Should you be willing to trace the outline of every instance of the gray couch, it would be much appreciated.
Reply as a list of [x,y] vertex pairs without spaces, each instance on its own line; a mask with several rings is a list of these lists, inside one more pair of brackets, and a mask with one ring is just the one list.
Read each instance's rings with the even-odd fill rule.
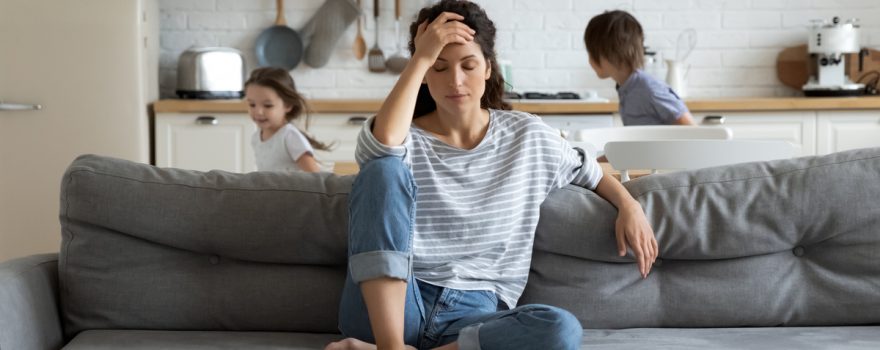
[[[817,157],[729,166],[645,177],[625,184],[646,210],[661,247],[661,255],[648,279],[641,281],[631,257],[617,257],[613,235],[615,209],[592,192],[572,185],[554,192],[543,205],[529,283],[520,303],[549,303],[572,311],[585,327],[583,348],[766,349],[880,349],[880,149],[865,149]],[[199,172],[160,168],[92,155],[76,158],[62,179],[60,215],[63,240],[59,254],[35,255],[0,264],[0,350],[70,349],[313,349],[337,338],[336,317],[346,261],[347,194],[352,178],[313,174]]]

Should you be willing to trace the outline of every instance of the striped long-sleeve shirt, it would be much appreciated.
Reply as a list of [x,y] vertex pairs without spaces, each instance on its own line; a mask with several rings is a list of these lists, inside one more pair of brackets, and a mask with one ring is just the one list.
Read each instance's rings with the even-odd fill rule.
[[356,153],[357,162],[362,166],[372,159],[388,156],[402,157],[404,163],[410,166],[417,186],[416,208],[413,247],[413,272],[415,278],[434,285],[463,290],[493,290],[511,309],[515,306],[526,284],[530,266],[533,242],[541,204],[552,189],[572,183],[594,190],[602,176],[602,170],[592,157],[585,157],[559,136],[558,132],[533,115],[517,111],[490,110],[489,128],[484,138],[474,149],[466,150],[448,145],[426,131],[412,125],[403,145],[390,147],[379,142],[371,132],[373,119],[369,120],[359,135]]

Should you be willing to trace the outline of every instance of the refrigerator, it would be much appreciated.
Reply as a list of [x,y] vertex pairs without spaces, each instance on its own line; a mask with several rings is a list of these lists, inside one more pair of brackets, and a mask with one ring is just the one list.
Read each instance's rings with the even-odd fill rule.
[[71,1],[49,0],[0,0],[0,261],[36,253],[59,252],[61,235],[59,222],[60,184],[66,167],[79,155],[90,153],[116,157],[144,163],[149,163],[149,131],[148,104],[158,98],[159,0],[85,0]]

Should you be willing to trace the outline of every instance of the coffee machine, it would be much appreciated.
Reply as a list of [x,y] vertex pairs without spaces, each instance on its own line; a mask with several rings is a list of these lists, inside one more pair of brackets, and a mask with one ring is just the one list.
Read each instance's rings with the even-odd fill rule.
[[859,27],[856,19],[851,19],[842,24],[839,17],[835,17],[829,22],[825,20],[813,20],[810,30],[808,49],[811,58],[814,62],[809,81],[802,87],[806,96],[855,96],[865,94],[865,85],[852,82],[846,74],[847,54],[860,53],[859,36]]

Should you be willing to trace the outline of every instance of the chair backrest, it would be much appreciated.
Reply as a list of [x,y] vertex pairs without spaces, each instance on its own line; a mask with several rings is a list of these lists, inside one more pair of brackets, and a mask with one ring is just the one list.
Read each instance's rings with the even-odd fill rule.
[[600,151],[604,149],[606,143],[613,141],[634,141],[657,140],[685,140],[692,139],[725,140],[732,139],[732,132],[729,128],[716,126],[692,126],[662,125],[660,126],[635,126],[587,129],[581,129],[573,133],[570,140],[572,144],[585,142],[591,144],[592,147],[584,145],[583,149],[591,148]]
[[648,141],[613,141],[605,144],[605,155],[612,167],[621,171],[621,181],[629,180],[628,170],[637,169],[668,170],[684,170],[755,161],[762,161],[789,158],[794,157],[795,149],[791,143],[785,141],[769,140],[652,140]]

